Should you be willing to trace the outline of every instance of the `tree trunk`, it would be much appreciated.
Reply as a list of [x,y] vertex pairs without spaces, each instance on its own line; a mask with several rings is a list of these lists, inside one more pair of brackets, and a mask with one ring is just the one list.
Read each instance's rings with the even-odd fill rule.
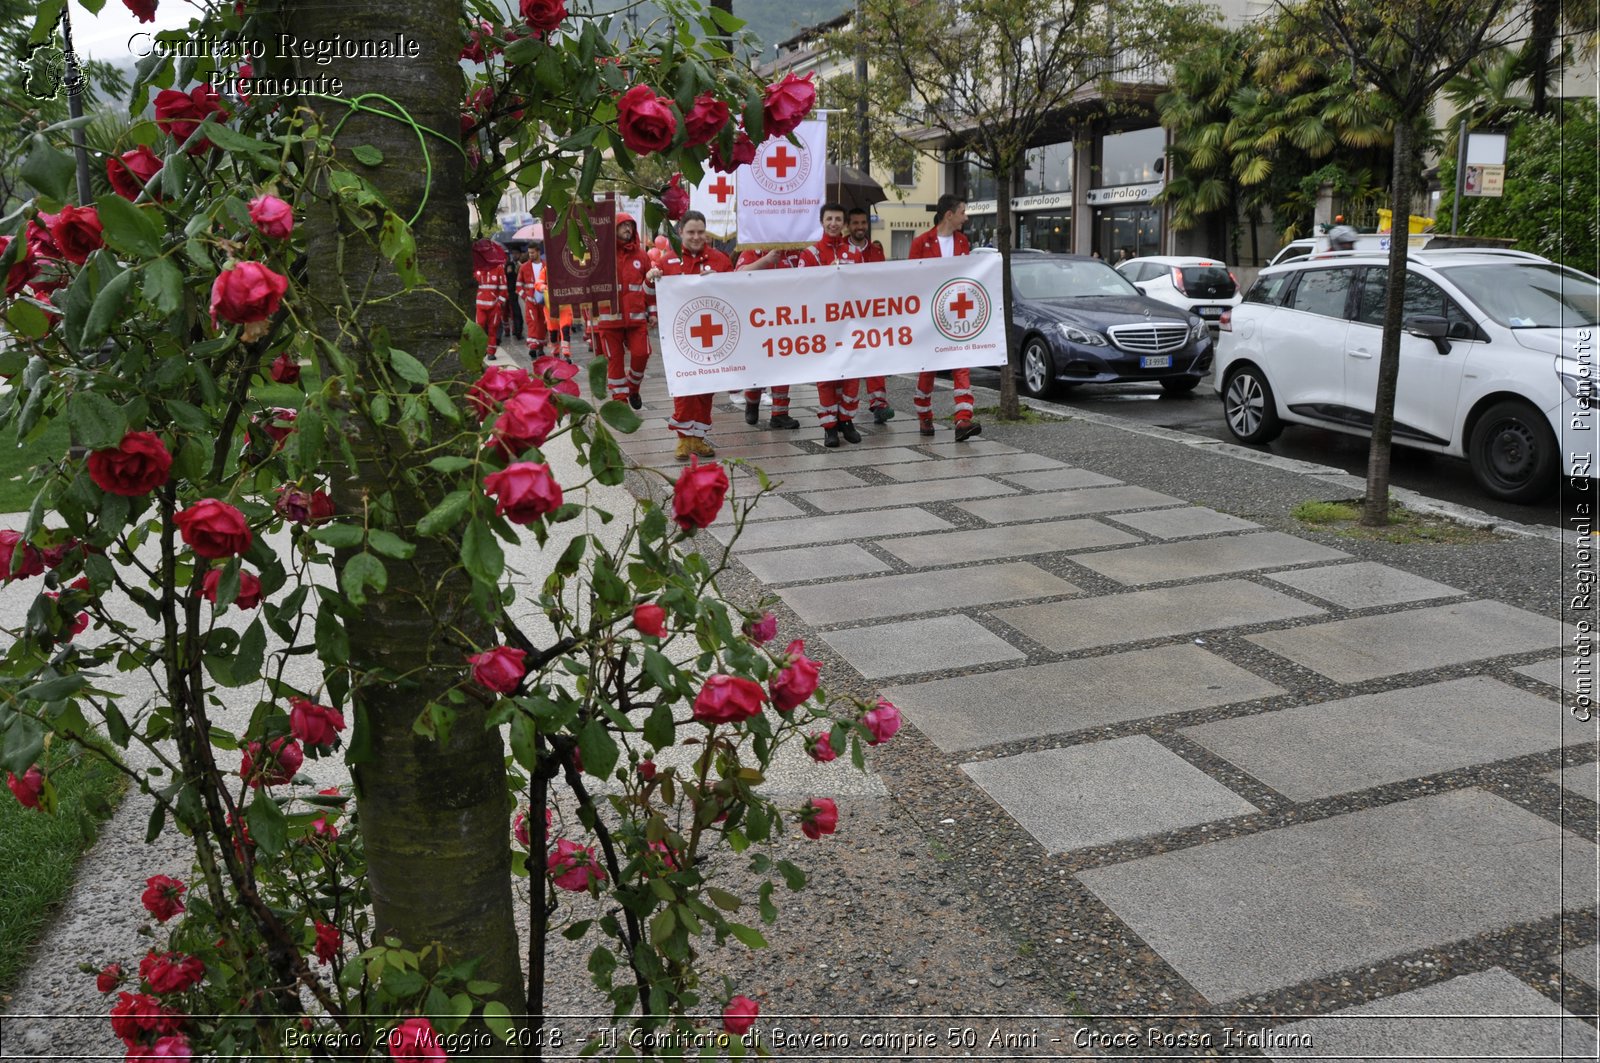
[[1011,195],[1012,165],[1007,165],[997,170],[997,226],[996,235],[1002,263],[1002,280],[1001,285],[1005,306],[1006,368],[1001,374],[999,415],[1002,420],[1013,420],[1021,417],[1016,376],[1020,358],[1012,332],[1013,309],[1011,295],[1012,253],[1013,248]]
[[1534,114],[1542,116],[1549,112],[1548,89],[1552,74],[1552,49],[1557,36],[1558,0],[1534,0],[1532,7],[1532,17],[1530,37],[1527,47],[1532,50],[1529,72],[1531,87],[1531,106]]
[[[439,539],[426,539],[410,562],[388,561],[388,592],[373,596],[346,627],[354,673],[407,674],[407,682],[356,686],[352,765],[378,935],[399,938],[409,949],[442,943],[445,962],[477,961],[474,977],[498,984],[494,997],[519,1014],[525,1001],[513,912],[504,747],[497,729],[486,727],[484,707],[463,704],[445,740],[414,734],[413,723],[426,706],[463,675],[462,650],[443,636],[453,628],[481,641],[494,640],[467,602],[468,585],[455,550]],[[454,146],[392,118],[356,112],[346,119],[337,138],[342,159],[357,145],[372,145],[384,154],[381,167],[356,167],[401,218],[412,219],[419,268],[440,294],[420,289],[357,315],[341,345],[365,374],[373,329],[386,328],[392,346],[412,353],[444,379],[463,375],[456,346],[470,299],[471,258],[462,155]],[[308,41],[371,37],[373,26],[420,44],[418,58],[341,59],[335,69],[302,62],[301,77],[337,70],[345,101],[372,92],[371,106],[404,111],[422,127],[454,134],[465,86],[457,58],[459,5],[443,0],[401,4],[356,0],[348,3],[291,5],[288,29]],[[357,239],[349,239],[329,211],[307,224],[311,290],[377,298],[402,290],[394,269]],[[332,492],[341,514],[362,514],[392,489],[389,481],[408,448],[397,432],[378,436],[354,420],[344,426],[362,466],[358,477],[336,476]],[[398,518],[395,530],[405,537],[432,502],[401,489],[392,495]],[[316,102],[326,129],[348,115],[346,106]],[[331,337],[336,323],[325,318],[318,327]]]
[[1400,362],[1400,345],[1403,332],[1405,273],[1409,243],[1409,222],[1416,115],[1397,116],[1394,130],[1391,199],[1392,222],[1383,335],[1374,410],[1366,493],[1361,520],[1364,526],[1379,527],[1387,523],[1394,408]]

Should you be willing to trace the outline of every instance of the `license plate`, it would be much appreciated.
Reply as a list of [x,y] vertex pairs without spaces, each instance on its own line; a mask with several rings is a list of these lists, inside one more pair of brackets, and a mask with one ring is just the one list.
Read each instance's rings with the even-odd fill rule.
[[1224,308],[1220,307],[1198,307],[1195,313],[1204,318],[1220,318],[1223,312]]
[[1144,369],[1168,368],[1172,365],[1171,355],[1165,356],[1149,356],[1141,357],[1140,362],[1140,367]]

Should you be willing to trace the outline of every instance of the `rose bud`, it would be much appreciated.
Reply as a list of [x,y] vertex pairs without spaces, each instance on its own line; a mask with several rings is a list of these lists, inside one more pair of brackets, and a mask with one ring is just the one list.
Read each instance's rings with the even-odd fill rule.
[[113,963],[106,965],[96,976],[96,989],[103,994],[108,994],[117,988],[123,981],[123,973],[119,964]]
[[754,161],[756,147],[750,137],[741,129],[735,135],[730,159],[724,159],[718,143],[712,143],[709,149],[709,160],[713,170],[724,173],[732,173],[740,167]]
[[181,992],[199,983],[204,979],[205,965],[199,958],[174,952],[159,954],[152,951],[145,956],[139,965],[140,975],[155,994],[167,994]]
[[277,497],[274,503],[274,510],[286,519],[299,524],[316,524],[331,518],[336,510],[330,495],[321,490],[307,491],[294,485],[285,485],[277,489]]
[[521,0],[520,7],[521,14],[535,33],[539,35],[546,35],[558,29],[567,16],[565,0]]
[[285,384],[294,384],[299,381],[301,374],[301,368],[298,360],[289,351],[284,351],[277,356],[272,363],[270,369],[271,379],[278,383]]
[[711,142],[729,121],[730,113],[728,105],[708,92],[697,97],[693,106],[685,120],[685,146],[697,146]]
[[104,246],[101,223],[96,208],[67,205],[49,223],[50,233],[63,257],[72,263],[82,265],[93,251]]
[[[256,576],[242,569],[239,574],[239,587],[233,605],[241,610],[251,609],[258,606],[261,598],[261,584]],[[213,605],[216,604],[222,574],[220,569],[210,569],[202,581],[202,597]]]
[[809,73],[803,78],[796,78],[792,72],[786,74],[782,81],[768,86],[763,108],[764,128],[768,138],[785,136],[797,128],[814,106],[816,98],[816,90],[811,80],[813,75]]
[[485,493],[496,500],[496,512],[518,525],[529,525],[559,507],[563,500],[561,488],[552,475],[548,465],[529,462],[518,462],[484,478]]
[[7,785],[17,800],[24,808],[38,809],[42,806],[40,801],[44,780],[40,767],[36,764],[29,767],[20,778],[13,773],[7,772]]
[[272,239],[288,239],[292,233],[294,225],[294,213],[291,205],[275,196],[263,195],[249,201],[249,217],[263,235]]
[[835,801],[827,798],[811,798],[801,811],[802,832],[809,838],[816,840],[824,835],[835,833],[838,817]]
[[809,756],[818,763],[825,763],[836,759],[837,754],[832,748],[830,732],[824,731],[808,737],[806,744],[806,749]]
[[258,262],[246,261],[224,270],[216,278],[212,286],[210,308],[213,327],[219,327],[219,319],[234,324],[250,324],[264,321],[277,311],[288,286],[288,279]]
[[507,400],[492,429],[493,436],[503,452],[514,458],[529,449],[543,445],[559,418],[559,410],[551,399],[549,390],[540,383],[520,391]]
[[816,662],[804,656],[804,640],[795,640],[788,645],[786,656],[788,665],[770,680],[768,686],[774,707],[780,712],[787,713],[808,699],[817,688],[819,680],[819,672]]
[[757,1002],[743,995],[739,995],[732,998],[722,1012],[724,1029],[730,1034],[737,1036],[743,1035],[749,1031],[758,1016],[760,1008]]
[[676,222],[681,219],[690,206],[690,197],[688,191],[682,187],[682,173],[674,174],[668,186],[660,195],[660,199],[669,220]]
[[657,766],[652,759],[644,759],[639,762],[636,769],[641,779],[647,782],[653,781],[656,777],[658,771]]
[[521,680],[526,674],[525,651],[503,646],[466,658],[472,666],[471,674],[474,681],[485,688],[500,694],[510,694],[515,692]]
[[667,149],[671,144],[677,128],[677,120],[669,99],[657,95],[649,86],[640,84],[630,89],[618,100],[618,129],[625,146],[638,155],[646,155]]
[[267,743],[264,748],[262,743],[253,741],[246,744],[241,760],[240,777],[246,781],[252,789],[289,784],[303,764],[304,754],[298,743],[288,736],[282,736]]
[[873,736],[869,741],[869,745],[875,746],[890,739],[898,732],[902,724],[901,715],[897,707],[887,700],[880,699],[876,707],[864,714],[861,721]]
[[346,725],[343,715],[336,709],[318,704],[301,697],[295,697],[291,699],[290,726],[292,735],[306,746],[320,748],[330,747],[337,741],[337,735],[345,729]]
[[[114,191],[119,195],[131,201],[137,199],[142,191],[148,188],[163,167],[163,160],[143,145],[117,156],[108,157],[106,163],[107,177]],[[151,199],[158,198],[151,189]]]
[[644,634],[659,638],[666,637],[665,611],[661,606],[651,603],[646,603],[635,606],[632,616],[634,628]]
[[528,386],[530,378],[527,372],[519,368],[506,369],[498,366],[489,366],[480,377],[468,390],[466,399],[478,411],[480,424],[497,407]]
[[319,920],[314,920],[315,938],[314,953],[321,965],[327,965],[339,955],[342,939],[341,933],[337,927]]
[[743,628],[744,634],[751,640],[759,644],[769,641],[777,635],[777,620],[773,612],[767,611],[759,620],[747,621]]

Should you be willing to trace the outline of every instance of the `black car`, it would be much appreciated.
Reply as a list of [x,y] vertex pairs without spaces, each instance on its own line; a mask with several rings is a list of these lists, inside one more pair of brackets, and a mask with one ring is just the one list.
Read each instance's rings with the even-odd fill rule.
[[1153,381],[1174,394],[1193,390],[1211,369],[1214,350],[1207,323],[1199,317],[1146,296],[1112,267],[1093,257],[1061,254],[1015,256],[1012,261],[1013,339],[1021,350],[1019,380],[1025,393],[1042,398],[1059,389],[1086,383]]

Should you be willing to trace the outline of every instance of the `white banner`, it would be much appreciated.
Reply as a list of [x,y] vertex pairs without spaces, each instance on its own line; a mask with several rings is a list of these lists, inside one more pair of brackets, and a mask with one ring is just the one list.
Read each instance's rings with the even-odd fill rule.
[[826,193],[827,125],[825,117],[802,122],[793,133],[799,144],[791,144],[787,137],[770,139],[758,146],[754,160],[736,171],[738,241],[739,247],[807,246],[821,237],[819,212]]
[[999,255],[970,256],[807,268],[801,278],[788,269],[662,277],[657,286],[662,355],[670,394],[677,395],[964,367],[1004,365],[1006,358],[1004,306]]
[[711,238],[718,240],[733,239],[737,233],[736,190],[734,175],[708,171],[700,184],[691,187],[691,208],[705,215],[707,231]]

